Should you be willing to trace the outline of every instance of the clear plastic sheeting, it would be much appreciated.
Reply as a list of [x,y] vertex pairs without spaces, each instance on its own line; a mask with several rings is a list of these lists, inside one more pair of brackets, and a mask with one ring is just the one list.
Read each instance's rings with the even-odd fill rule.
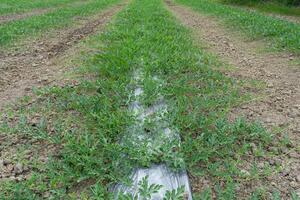
[[162,164],[160,165],[154,165],[150,168],[144,168],[136,169],[131,177],[132,181],[132,186],[130,187],[120,184],[116,185],[114,189],[116,196],[116,200],[119,192],[124,193],[131,194],[132,196],[136,196],[140,199],[138,191],[140,181],[145,177],[148,176],[148,184],[157,184],[162,186],[158,193],[153,194],[151,200],[162,200],[166,192],[178,189],[179,187],[184,186],[185,190],[184,197],[188,200],[192,200],[191,190],[188,177],[185,171],[179,172],[174,172],[169,169],[166,165]]
[[[179,147],[181,143],[179,133],[177,132],[175,127],[171,127],[166,118],[165,115],[168,111],[167,105],[164,101],[163,97],[158,96],[156,103],[149,107],[144,107],[140,100],[144,92],[142,87],[140,87],[143,76],[141,71],[136,71],[133,77],[133,84],[136,86],[130,99],[132,100],[131,104],[129,108],[136,117],[136,123],[128,129],[127,134],[120,142],[124,145],[128,145],[134,148],[138,148],[141,146],[147,146],[147,153],[150,155],[164,147],[172,149],[174,146]],[[149,168],[138,168],[133,171],[131,177],[132,184],[129,186],[119,183],[112,188],[116,200],[118,199],[119,194],[130,194],[130,196],[140,198],[139,189],[141,181],[146,177],[149,185],[153,184],[162,186],[158,192],[151,194],[151,200],[163,200],[167,191],[177,191],[179,188],[184,187],[184,200],[192,200],[192,196],[188,177],[186,171],[184,170],[177,172],[172,171],[168,166],[162,163],[160,164],[153,165]],[[153,125],[151,134],[145,133],[144,128],[145,122],[150,120],[152,121]],[[154,76],[153,80],[155,80],[160,87],[161,85],[161,80]],[[184,161],[181,157],[176,155],[176,160],[184,162]]]

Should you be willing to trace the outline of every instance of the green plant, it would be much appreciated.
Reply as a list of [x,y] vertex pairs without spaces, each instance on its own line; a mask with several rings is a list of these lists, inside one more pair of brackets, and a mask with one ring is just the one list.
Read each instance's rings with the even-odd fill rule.
[[[136,200],[140,198],[140,199],[145,200],[150,200],[152,197],[152,195],[158,193],[160,189],[162,189],[163,186],[162,185],[154,184],[149,185],[148,180],[149,177],[148,176],[144,176],[140,182],[139,180],[138,187],[138,193],[133,196],[131,195],[133,194],[122,194],[122,193],[118,195],[118,199],[123,200]],[[185,190],[183,186],[180,187],[171,191],[167,190],[163,198],[163,200],[183,200],[184,198],[184,192]]]
[[182,186],[178,188],[171,191],[167,191],[164,198],[162,199],[165,200],[181,200],[187,198],[183,195],[185,195],[185,190],[184,186]]

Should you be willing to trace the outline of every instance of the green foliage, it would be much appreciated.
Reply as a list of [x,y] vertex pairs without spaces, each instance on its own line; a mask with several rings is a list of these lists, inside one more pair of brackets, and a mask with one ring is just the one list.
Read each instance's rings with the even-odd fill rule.
[[224,0],[227,2],[238,4],[246,4],[261,3],[265,3],[274,2],[279,3],[283,5],[291,5],[296,6],[300,5],[300,0]]
[[159,191],[162,187],[161,185],[153,184],[149,185],[148,180],[148,176],[144,177],[143,178],[139,184],[139,194],[142,199],[143,200],[151,199],[152,194],[158,193]]
[[247,36],[253,39],[265,39],[269,42],[270,46],[277,49],[282,51],[287,50],[298,53],[300,52],[300,25],[290,22],[285,21],[268,16],[255,12],[246,11],[240,8],[223,5],[219,3],[211,1],[205,0],[200,0],[198,1],[194,0],[190,1],[186,0],[177,0],[177,2],[184,4],[193,8],[198,11],[213,15],[223,20],[235,30],[241,31],[243,33]]
[[[133,196],[130,194],[121,194],[123,193],[118,194],[118,199],[121,200],[135,200],[139,199],[144,200],[150,200],[152,199],[152,195],[158,193],[160,189],[162,189],[163,186],[162,185],[154,184],[149,185],[148,180],[148,176],[146,176],[142,178],[142,179],[138,184],[138,193]],[[163,198],[163,200],[184,200],[184,190],[185,192],[184,186],[182,186],[178,188],[171,191],[167,190]]]
[[182,186],[178,188],[171,191],[167,191],[164,198],[162,199],[165,200],[181,200],[185,199],[184,193],[185,195],[185,190],[184,186]]

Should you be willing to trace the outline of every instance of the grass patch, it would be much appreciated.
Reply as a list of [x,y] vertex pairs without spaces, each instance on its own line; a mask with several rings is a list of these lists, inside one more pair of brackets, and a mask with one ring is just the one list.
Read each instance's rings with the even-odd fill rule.
[[221,4],[216,2],[204,0],[197,1],[177,0],[175,1],[177,2],[191,7],[197,11],[216,16],[217,17],[223,20],[234,29],[240,31],[250,38],[255,39],[266,39],[271,47],[280,50],[287,50],[298,54],[300,51],[300,25],[290,22],[288,22],[268,16],[263,15],[256,12],[246,11],[240,8],[237,8]]
[[99,11],[105,8],[114,3],[118,2],[118,0],[104,0],[102,1],[92,1],[86,4],[79,6],[77,5],[58,9],[52,12],[37,16],[33,16],[25,19],[16,21],[9,23],[0,26],[0,36],[1,34],[0,43],[1,46],[7,46],[11,45],[19,40],[30,36],[34,36],[46,31],[50,29],[62,28],[64,26],[70,26],[75,19],[73,18],[76,16],[88,16],[94,14]]

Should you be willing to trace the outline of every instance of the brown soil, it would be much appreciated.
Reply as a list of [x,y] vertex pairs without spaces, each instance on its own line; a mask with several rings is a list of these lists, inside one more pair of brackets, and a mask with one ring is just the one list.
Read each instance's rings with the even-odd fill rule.
[[[0,139],[1,143],[0,148],[1,151],[0,156],[0,182],[5,180],[20,181],[28,179],[30,177],[31,173],[30,173],[34,167],[31,163],[37,162],[37,160],[41,163],[46,163],[49,155],[55,155],[58,148],[52,144],[48,144],[37,139],[31,139],[25,136],[13,136],[9,135],[3,136],[0,135]],[[39,170],[43,169],[36,169]]]
[[29,12],[18,14],[14,14],[10,15],[0,16],[0,24],[2,24],[7,23],[12,21],[24,19],[32,16],[45,14],[46,13],[50,11],[52,9],[36,9],[38,10],[34,10]]
[[62,73],[64,71],[63,66],[57,64],[57,60],[64,55],[67,50],[69,51],[76,50],[71,48],[76,44],[87,36],[94,33],[105,26],[105,25],[111,18],[116,13],[121,9],[122,5],[120,4],[104,11],[98,15],[87,19],[77,19],[81,20],[80,24],[76,27],[56,31],[38,40],[34,41],[25,48],[27,49],[23,51],[4,53],[0,53],[0,57],[1,61],[0,66],[0,108],[9,103],[13,102],[18,98],[31,93],[32,88],[36,87],[38,88],[42,86],[49,85],[52,81],[57,79]]
[[[300,65],[296,61],[297,57],[291,54],[283,53],[275,53],[257,52],[264,47],[264,43],[256,41],[250,41],[225,28],[216,18],[192,11],[191,9],[173,4],[168,1],[168,6],[172,13],[185,25],[189,27],[194,31],[195,39],[206,45],[206,50],[217,55],[219,59],[238,69],[232,71],[224,70],[225,74],[231,77],[244,80],[258,80],[265,83],[266,87],[260,90],[256,89],[256,94],[261,97],[256,100],[234,108],[231,112],[229,118],[232,120],[240,116],[244,116],[247,120],[262,122],[264,126],[271,130],[275,127],[281,127],[279,137],[286,135],[290,138],[291,142],[290,148],[276,149],[276,155],[272,158],[264,158],[257,160],[263,165],[267,163],[273,165],[276,163],[282,166],[282,171],[269,177],[259,182],[244,184],[237,192],[242,199],[251,192],[256,187],[262,185],[266,187],[271,191],[275,189],[281,192],[282,199],[290,199],[290,191],[296,191],[300,196],[300,154],[298,148],[300,137]],[[208,180],[193,178],[192,185],[194,191],[200,191],[204,189],[204,182]]]

